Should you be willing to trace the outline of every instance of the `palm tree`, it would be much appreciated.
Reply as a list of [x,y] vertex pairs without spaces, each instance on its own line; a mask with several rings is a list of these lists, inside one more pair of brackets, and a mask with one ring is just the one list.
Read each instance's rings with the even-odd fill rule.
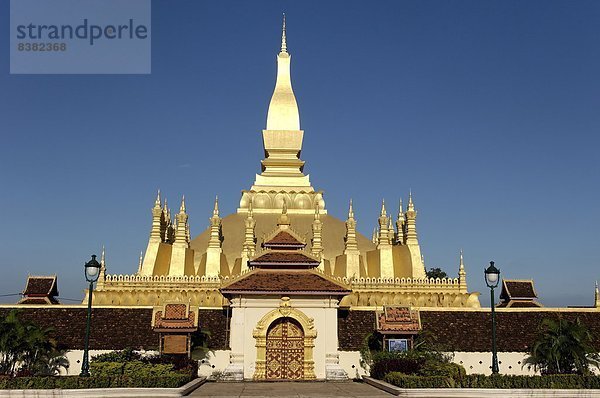
[[56,340],[50,337],[51,329],[43,329],[31,322],[19,319],[19,311],[13,310],[7,314],[5,318],[0,320],[0,373],[9,375],[24,374],[37,375],[35,374],[53,375],[59,373],[60,369],[68,367],[68,361],[65,356],[65,352],[58,349]]
[[578,318],[573,322],[562,318],[556,319],[545,318],[540,325],[540,334],[530,350],[529,356],[524,362],[523,366],[530,365],[543,374],[589,374],[591,365],[600,368],[599,357],[591,343],[592,337],[586,326]]

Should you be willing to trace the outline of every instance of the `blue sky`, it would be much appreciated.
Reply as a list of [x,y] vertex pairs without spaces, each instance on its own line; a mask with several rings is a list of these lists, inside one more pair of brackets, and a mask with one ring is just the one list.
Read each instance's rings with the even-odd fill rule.
[[315,187],[324,190],[329,213],[344,219],[348,200],[353,197],[360,230],[370,236],[383,197],[393,206],[412,189],[418,212],[417,228],[427,267],[439,266],[451,274],[457,273],[459,248],[464,248],[469,290],[482,291],[482,303],[489,304],[482,268],[493,259],[506,278],[534,278],[541,302],[549,306],[592,305],[595,279],[600,279],[599,233],[600,111],[600,3],[596,1],[444,1],[212,2],[207,1],[152,1],[152,73],[148,75],[9,75],[9,1],[0,2],[0,88],[0,131],[3,152],[0,158],[0,208],[4,209],[0,231],[0,295],[21,292],[28,274],[58,274],[61,297],[80,299],[84,288],[83,264],[105,244],[110,273],[133,273],[147,242],[156,188],[160,188],[174,207],[185,193],[193,237],[206,228],[216,193],[224,215],[235,211],[242,190],[250,187],[262,156],[261,135],[274,82],[282,10],[288,15],[288,48],[292,56],[292,76],[305,136],[302,157]]

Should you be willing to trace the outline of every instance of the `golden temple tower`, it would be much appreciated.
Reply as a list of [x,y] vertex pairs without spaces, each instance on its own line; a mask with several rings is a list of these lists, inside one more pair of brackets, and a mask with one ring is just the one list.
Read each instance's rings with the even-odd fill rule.
[[457,278],[429,280],[426,275],[416,228],[417,213],[411,192],[405,209],[400,206],[395,224],[383,201],[373,241],[358,232],[354,209],[350,200],[347,220],[341,220],[327,214],[323,193],[314,189],[304,171],[305,162],[300,159],[304,134],[301,129],[298,105],[292,88],[291,59],[287,44],[286,22],[284,17],[279,52],[277,56],[277,75],[266,118],[266,129],[261,131],[265,157],[261,162],[261,170],[250,189],[242,192],[237,212],[222,217],[217,197],[213,206],[209,227],[195,238],[191,238],[185,198],[173,220],[165,198],[163,207],[159,191],[151,209],[152,219],[147,248],[138,271],[130,275],[105,275],[94,294],[98,304],[123,305],[153,305],[171,300],[182,300],[201,307],[220,307],[228,303],[217,289],[249,271],[249,262],[265,244],[265,237],[282,225],[286,225],[298,235],[308,237],[307,251],[321,262],[316,271],[345,285],[352,291],[340,303],[347,307],[378,307],[387,303],[420,307],[479,307],[478,293],[468,293],[462,254]]

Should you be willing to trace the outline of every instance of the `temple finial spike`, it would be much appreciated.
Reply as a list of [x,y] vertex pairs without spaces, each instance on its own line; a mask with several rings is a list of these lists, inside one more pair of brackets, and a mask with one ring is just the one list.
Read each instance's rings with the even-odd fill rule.
[[353,219],[354,217],[353,203],[352,199],[350,199],[348,215],[348,219]]
[[183,195],[182,198],[180,209],[180,213],[184,213],[186,212],[185,199],[185,195]]
[[397,218],[399,220],[403,219],[404,216],[403,211],[403,203],[401,197],[399,200],[399,208]]
[[217,216],[218,218],[219,214],[218,199],[218,195],[216,195],[214,205],[213,216]]
[[158,189],[157,196],[155,202],[155,207],[160,207],[161,203],[160,193],[160,189]]
[[142,269],[143,261],[143,251],[140,251],[139,261],[138,266],[138,274],[140,274]]
[[284,12],[283,15],[282,31],[281,46],[281,52],[283,53],[287,53],[286,31],[286,16]]
[[460,252],[460,257],[459,270],[464,270],[464,264],[463,251],[461,247]]
[[385,216],[387,215],[385,207],[385,199],[382,200],[382,205],[381,209],[380,216]]

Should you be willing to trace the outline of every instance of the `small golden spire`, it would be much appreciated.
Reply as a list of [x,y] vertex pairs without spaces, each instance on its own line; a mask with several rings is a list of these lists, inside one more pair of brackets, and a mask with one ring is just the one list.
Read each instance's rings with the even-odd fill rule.
[[315,205],[315,209],[314,220],[320,220],[320,209],[318,203]]
[[213,214],[213,216],[218,217],[219,215],[218,198],[218,194],[215,198]]
[[283,53],[287,53],[286,33],[286,17],[284,12],[283,15],[282,31],[281,46],[281,52]]
[[248,218],[253,218],[253,208],[251,200],[248,207]]
[[155,207],[160,208],[161,203],[160,194],[160,189],[158,189],[157,197],[156,198],[155,203]]
[[103,244],[102,248],[100,266],[101,264],[100,268],[99,283],[104,283],[106,275],[105,253],[105,247]]
[[399,208],[397,218],[398,222],[399,221],[404,219],[403,209],[403,205],[401,197],[399,200]]
[[140,251],[139,261],[138,266],[138,275],[141,274],[143,261],[143,251]]
[[410,210],[414,210],[414,204],[412,198],[412,190],[409,190],[409,200],[407,209],[410,211]]
[[381,209],[380,216],[385,217],[387,215],[385,207],[385,199],[382,200],[382,205]]
[[348,219],[354,219],[353,203],[352,199],[350,199],[348,215]]
[[186,212],[185,199],[185,195],[183,195],[182,198],[180,209],[180,213],[184,213]]
[[463,251],[464,250],[460,249],[460,256],[459,273],[460,271],[464,272],[464,264]]

